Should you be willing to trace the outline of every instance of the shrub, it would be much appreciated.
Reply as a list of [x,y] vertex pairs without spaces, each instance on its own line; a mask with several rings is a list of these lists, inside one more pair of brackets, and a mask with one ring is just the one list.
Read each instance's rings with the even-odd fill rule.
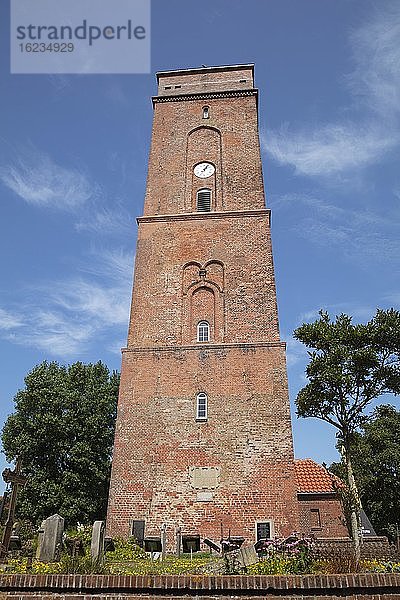
[[107,552],[107,561],[113,562],[124,561],[130,561],[140,559],[147,559],[148,557],[146,553],[143,549],[138,546],[134,538],[130,538],[127,540],[120,538],[116,538],[118,539],[114,539],[114,544],[115,550],[111,552]]
[[276,538],[273,540],[268,540],[259,546],[260,562],[248,568],[249,572],[263,574],[297,574],[312,573],[315,561],[315,556],[314,543],[313,539],[294,533],[287,538]]

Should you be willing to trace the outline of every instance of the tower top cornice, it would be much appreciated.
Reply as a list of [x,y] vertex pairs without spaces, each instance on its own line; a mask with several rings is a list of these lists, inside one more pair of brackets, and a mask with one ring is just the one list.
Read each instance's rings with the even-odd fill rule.
[[158,90],[157,97],[176,96],[212,93],[226,91],[240,91],[254,89],[254,64],[244,64],[242,65],[234,65],[206,67],[168,71],[162,71],[157,73]]
[[244,69],[251,69],[253,75],[254,73],[254,63],[243,63],[245,64],[240,64],[220,66],[204,66],[196,68],[161,71],[156,72],[157,83],[161,77],[166,77],[174,75],[182,75],[196,73],[200,74],[205,73],[227,71],[232,71]]

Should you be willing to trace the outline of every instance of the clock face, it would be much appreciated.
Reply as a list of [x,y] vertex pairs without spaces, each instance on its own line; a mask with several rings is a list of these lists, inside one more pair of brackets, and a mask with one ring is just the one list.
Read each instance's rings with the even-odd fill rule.
[[208,162],[204,162],[197,164],[194,168],[194,173],[197,177],[202,178],[207,178],[214,174],[215,170],[215,166]]

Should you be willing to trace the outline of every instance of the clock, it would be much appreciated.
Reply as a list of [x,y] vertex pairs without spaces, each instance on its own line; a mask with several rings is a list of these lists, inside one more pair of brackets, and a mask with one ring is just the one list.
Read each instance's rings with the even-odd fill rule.
[[197,177],[202,178],[207,178],[214,174],[215,170],[215,169],[214,165],[208,162],[201,162],[194,167],[194,173]]

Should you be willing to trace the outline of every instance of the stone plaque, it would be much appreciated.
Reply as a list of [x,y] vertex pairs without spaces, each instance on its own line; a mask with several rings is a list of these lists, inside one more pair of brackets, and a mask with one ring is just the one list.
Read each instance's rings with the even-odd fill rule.
[[209,502],[213,500],[213,493],[209,491],[200,491],[197,493],[197,497],[196,500],[200,502]]
[[189,470],[190,484],[194,489],[205,490],[210,490],[215,489],[219,486],[220,480],[220,467],[190,467]]

